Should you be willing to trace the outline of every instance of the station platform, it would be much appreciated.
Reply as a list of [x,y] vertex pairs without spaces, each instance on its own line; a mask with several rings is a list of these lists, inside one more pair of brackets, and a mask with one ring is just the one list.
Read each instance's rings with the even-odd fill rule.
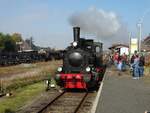
[[95,113],[150,113],[150,75],[149,77],[144,76],[144,77],[137,80],[132,79],[132,76],[131,76],[129,71],[121,72],[117,71],[113,66],[109,68],[107,68],[103,82],[103,85],[101,89],[101,93],[99,94],[98,103],[96,108]]

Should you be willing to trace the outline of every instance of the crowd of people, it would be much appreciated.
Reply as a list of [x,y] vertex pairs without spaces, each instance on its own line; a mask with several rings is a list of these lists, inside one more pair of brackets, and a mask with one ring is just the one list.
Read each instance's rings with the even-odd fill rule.
[[126,69],[126,64],[128,64],[128,58],[126,54],[125,53],[122,55],[120,55],[117,51],[113,56],[113,60],[114,64],[118,70],[123,71],[127,70]]
[[124,71],[128,68],[126,68],[128,64],[128,67],[129,65],[132,73],[133,79],[140,79],[138,78],[143,77],[144,73],[144,69],[145,59],[143,54],[141,53],[137,53],[137,51],[135,51],[133,55],[132,54],[131,58],[124,53],[125,54],[120,55],[119,52],[115,52],[113,56],[112,57],[113,62],[116,68],[120,71]]
[[143,54],[142,53],[138,54],[135,50],[135,52],[132,56],[130,61],[131,67],[132,71],[133,69],[132,77],[133,75],[133,79],[139,79],[139,77],[143,77],[144,75],[144,71],[145,59]]

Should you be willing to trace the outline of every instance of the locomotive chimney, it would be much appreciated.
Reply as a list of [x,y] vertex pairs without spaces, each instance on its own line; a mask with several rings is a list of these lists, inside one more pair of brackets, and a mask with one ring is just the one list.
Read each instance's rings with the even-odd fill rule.
[[79,42],[80,38],[80,27],[73,27],[73,31],[74,39],[75,42]]

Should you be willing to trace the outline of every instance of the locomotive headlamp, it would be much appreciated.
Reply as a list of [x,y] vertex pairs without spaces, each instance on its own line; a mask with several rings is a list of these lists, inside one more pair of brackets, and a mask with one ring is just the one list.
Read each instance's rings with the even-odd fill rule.
[[77,46],[77,42],[73,42],[72,44],[74,48],[75,47]]
[[60,72],[62,71],[62,67],[58,67],[57,71]]
[[86,69],[86,72],[90,72],[91,70],[90,66],[89,68],[88,66]]

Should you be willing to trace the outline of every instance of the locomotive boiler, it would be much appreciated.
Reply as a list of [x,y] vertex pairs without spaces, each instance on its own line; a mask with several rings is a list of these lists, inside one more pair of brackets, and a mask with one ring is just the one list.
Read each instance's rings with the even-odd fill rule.
[[71,46],[68,46],[66,49],[64,53],[63,60],[63,65],[59,67],[58,68],[55,77],[55,79],[58,85],[63,87],[67,89],[85,89],[96,88],[98,87],[100,82],[102,79],[104,74],[105,68],[102,61],[103,50],[102,49],[103,44],[99,42],[95,42],[93,41],[95,40],[91,39],[80,38],[80,28],[78,27],[74,27],[73,30],[74,41],[71,44]]

